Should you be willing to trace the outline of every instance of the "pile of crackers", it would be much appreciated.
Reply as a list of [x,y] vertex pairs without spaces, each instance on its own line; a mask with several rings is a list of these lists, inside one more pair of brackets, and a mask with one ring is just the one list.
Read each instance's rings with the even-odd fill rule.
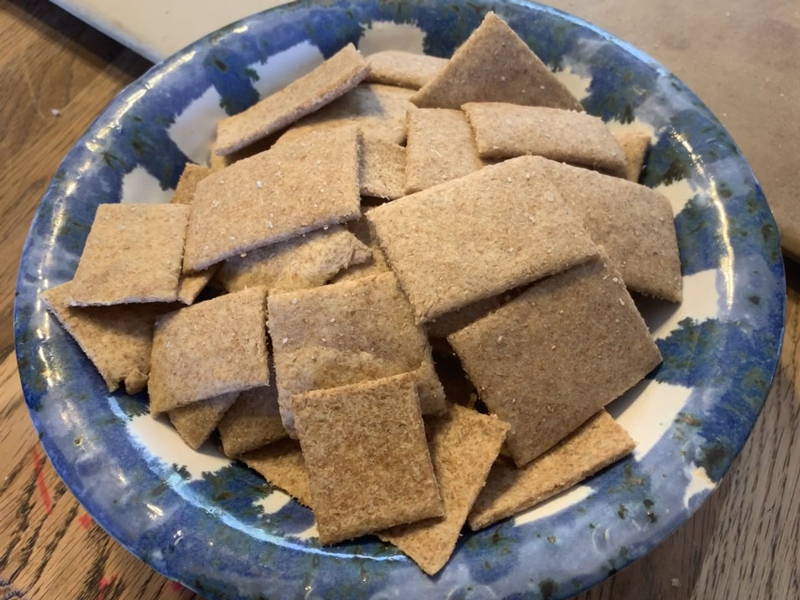
[[166,414],[187,444],[197,449],[217,430],[224,454],[241,460],[314,511],[322,545],[373,534],[397,546],[431,575],[444,567],[466,522],[475,531],[537,504],[631,452],[634,442],[603,408],[647,375],[662,360],[630,293],[681,301],[680,265],[671,209],[667,199],[636,182],[648,144],[646,135],[615,137],[601,120],[590,115],[503,20],[491,13],[449,60],[387,50],[364,59],[351,44],[302,77],[243,112],[220,121],[209,166],[187,165],[171,204],[101,204],[72,281],[43,292],[42,300],[94,363],[110,390],[147,391],[153,415]]

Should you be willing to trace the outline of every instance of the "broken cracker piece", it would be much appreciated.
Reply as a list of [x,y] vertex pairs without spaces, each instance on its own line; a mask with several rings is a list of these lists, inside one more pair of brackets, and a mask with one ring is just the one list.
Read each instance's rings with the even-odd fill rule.
[[414,89],[419,89],[430,81],[448,63],[447,59],[397,50],[385,50],[367,56],[366,60],[370,67],[370,72],[366,78],[366,82],[373,82]]
[[516,468],[510,460],[500,458],[492,468],[485,486],[479,495],[469,515],[469,523],[472,530],[476,531],[534,506],[570,487],[623,457],[634,449],[635,444],[628,433],[603,409],[572,434],[546,453],[523,468]]
[[378,533],[378,537],[393,544],[416,562],[425,573],[432,576],[443,567],[451,556],[470,509],[486,481],[487,476],[498,454],[509,426],[496,418],[454,404],[445,416],[426,419],[426,430],[431,457],[444,504],[445,513],[443,518],[396,526]]
[[645,131],[636,129],[623,129],[615,132],[615,136],[626,157],[626,162],[624,170],[618,174],[623,176],[630,181],[635,182],[639,181],[642,168],[651,141],[651,137],[649,133]]
[[218,427],[224,453],[230,457],[236,457],[286,437],[286,432],[282,424],[277,401],[277,390],[273,380],[273,385],[256,388],[242,392],[237,400],[224,416],[220,422]]
[[518,467],[522,467],[555,445],[599,410],[646,376],[661,360],[660,353],[617,272],[606,265],[608,259],[604,256],[538,282],[497,310],[447,337],[488,409],[511,426],[507,440],[508,449]]
[[159,319],[155,327],[149,388],[151,414],[156,414],[212,397],[269,384],[268,375],[264,302],[265,288],[251,288],[234,294],[225,295],[180,309]]
[[367,75],[369,68],[361,55],[351,43],[343,48],[309,73],[297,79],[280,90],[263,99],[243,112],[219,121],[217,129],[217,138],[213,149],[217,154],[228,155],[292,123],[336,99],[358,85]]
[[289,439],[284,439],[238,457],[242,461],[249,467],[263,476],[270,484],[281,489],[307,507],[311,506],[308,475],[299,443],[295,440]]
[[468,175],[375,208],[366,215],[389,262],[414,309],[418,322],[424,322],[587,260],[598,252],[578,217],[573,213],[530,157],[518,157],[493,166],[488,166]]
[[406,160],[406,149],[394,143],[381,141],[377,139],[365,138],[362,146],[361,165],[361,195],[390,200],[404,196]]
[[169,419],[183,440],[193,449],[198,449],[208,438],[217,426],[223,416],[234,403],[239,393],[235,392],[207,399],[174,409],[168,412]]
[[412,97],[411,101],[419,107],[459,108],[466,102],[505,102],[526,105],[582,110],[581,104],[507,24],[492,12],[488,12],[480,25],[456,51],[441,71]]
[[416,109],[408,112],[408,130],[405,193],[410,194],[465,175],[482,167],[483,163],[478,154],[470,125],[462,111],[450,109]]
[[73,306],[108,305],[128,303],[159,302],[171,302],[176,300],[181,269],[181,261],[190,209],[178,204],[126,204],[100,204],[99,206],[70,288],[71,296],[69,303]]
[[444,515],[444,509],[427,445],[420,410],[415,378],[408,373],[367,382],[297,394],[292,397],[292,408],[310,484],[311,502],[317,522],[320,543],[324,545],[346,540],[397,525]]

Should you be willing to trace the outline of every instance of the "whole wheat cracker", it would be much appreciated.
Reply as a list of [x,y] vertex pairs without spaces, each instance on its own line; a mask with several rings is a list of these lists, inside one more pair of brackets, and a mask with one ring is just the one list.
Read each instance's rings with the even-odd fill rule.
[[618,174],[633,182],[639,182],[642,167],[651,141],[651,137],[649,133],[645,131],[637,129],[623,129],[615,132],[614,134],[626,157],[626,164],[624,170]]
[[375,207],[364,207],[361,218],[348,222],[347,227],[360,241],[370,248],[371,252],[371,258],[360,264],[352,266],[335,277],[332,281],[334,283],[345,281],[350,281],[390,271],[384,255],[378,246],[377,241],[373,237],[369,227],[369,223],[364,216]]
[[218,427],[224,453],[230,457],[236,457],[286,437],[286,432],[282,424],[277,401],[277,389],[274,383],[272,385],[256,388],[242,392],[235,403],[226,413],[220,422]]
[[285,240],[303,233],[360,216],[359,175],[359,134],[354,128],[341,128],[333,131],[316,132],[238,162],[202,180],[197,187],[186,239],[184,268],[193,271],[202,270],[215,263],[237,254]]
[[423,414],[441,413],[446,408],[443,391],[433,369],[430,347],[423,331],[414,322],[412,310],[390,272],[306,290],[270,295],[268,299],[269,329],[272,340],[280,407],[284,425],[290,435],[295,435],[290,403],[292,395],[310,390],[330,388],[412,371],[416,372]]
[[419,405],[415,378],[408,373],[372,381],[297,394],[292,399],[292,408],[310,485],[311,502],[317,522],[320,544],[330,544],[397,525],[444,515],[444,507],[432,466]]
[[406,149],[398,144],[365,137],[362,145],[361,164],[361,195],[390,200],[404,195],[406,159]]
[[406,175],[405,192],[410,194],[465,175],[482,167],[484,163],[478,155],[471,127],[462,111],[450,109],[416,109],[408,112],[407,123],[408,133],[405,171]]
[[537,167],[533,157],[520,157],[499,164],[485,167],[464,177],[438,185],[371,210],[367,216],[388,261],[413,307],[418,321],[425,322],[483,299],[562,270],[596,255],[597,250],[580,221]]
[[152,362],[149,382],[150,412],[156,414],[219,395],[269,384],[268,373],[264,300],[265,288],[251,288],[243,291],[214,298],[173,312],[159,319],[156,325],[152,351]]
[[384,50],[365,57],[371,69],[365,81],[385,84],[414,89],[419,89],[430,81],[447,63],[447,59],[397,50]]
[[193,449],[198,449],[209,437],[225,414],[237,399],[238,393],[233,392],[204,400],[174,409],[168,412],[169,419],[183,440]]
[[69,303],[74,306],[105,305],[148,302],[171,302],[176,301],[181,269],[181,261],[190,209],[180,204],[127,204],[101,204],[98,208],[70,288],[71,296]]
[[518,468],[509,460],[501,458],[493,466],[485,486],[479,495],[469,515],[469,523],[472,530],[478,530],[532,507],[585,479],[631,452],[635,445],[628,433],[603,409],[563,441],[543,455],[523,468]]
[[527,154],[543,156],[552,159],[611,172],[623,172],[626,165],[625,155],[616,140],[601,118],[583,112],[536,106],[526,106],[497,102],[467,103],[461,106],[473,130],[478,151],[482,158],[493,159],[503,159]]
[[518,104],[582,110],[580,103],[507,24],[490,11],[484,18],[481,24],[455,52],[450,60],[438,74],[412,97],[411,101],[419,107],[459,108],[466,102],[508,102]]
[[434,575],[445,565],[452,553],[472,505],[485,483],[491,467],[497,457],[509,426],[495,418],[458,405],[452,405],[447,415],[428,418],[425,424],[430,453],[444,505],[444,517],[398,526],[378,532],[378,536],[383,540],[392,543],[411,558],[429,575]]
[[556,444],[603,407],[638,382],[661,361],[660,353],[617,272],[608,266],[606,257],[600,257],[538,282],[497,310],[447,337],[488,409],[511,426],[506,444],[517,466],[524,466]]
[[299,443],[295,440],[286,438],[275,442],[256,450],[249,452],[237,458],[264,477],[270,484],[284,491],[306,507],[311,507],[311,497],[309,487],[308,473]]
[[310,72],[294,81],[282,89],[261,100],[243,112],[219,121],[217,129],[217,138],[213,148],[217,154],[227,155],[294,122],[331,102],[356,86],[365,78],[370,68],[360,54],[351,43],[339,51]]

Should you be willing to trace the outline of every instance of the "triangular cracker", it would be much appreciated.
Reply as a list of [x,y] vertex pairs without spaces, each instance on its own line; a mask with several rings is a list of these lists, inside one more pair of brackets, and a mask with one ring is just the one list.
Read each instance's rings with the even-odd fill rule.
[[184,441],[193,449],[198,449],[208,438],[217,426],[223,416],[234,403],[239,393],[235,392],[226,394],[177,408],[168,412],[169,419]]
[[242,392],[237,400],[224,416],[219,424],[219,431],[224,453],[230,457],[236,457],[286,437],[286,432],[282,424],[277,401],[277,390],[273,379],[272,385],[256,388]]
[[626,157],[626,164],[623,174],[627,180],[638,183],[642,168],[651,140],[650,134],[646,131],[634,129],[624,129],[618,131],[614,134]]
[[311,507],[311,497],[309,489],[308,471],[306,469],[299,443],[295,440],[289,439],[284,439],[238,457],[241,461],[264,477],[271,484],[281,489],[307,507]]

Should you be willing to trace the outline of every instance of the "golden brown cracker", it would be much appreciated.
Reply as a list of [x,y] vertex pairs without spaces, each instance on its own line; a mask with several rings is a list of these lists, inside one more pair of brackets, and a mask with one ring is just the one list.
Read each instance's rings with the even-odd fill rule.
[[249,452],[239,457],[247,466],[261,474],[270,484],[281,489],[305,506],[310,507],[311,503],[308,475],[299,443],[295,440],[289,439],[283,439],[263,447],[257,450]]
[[172,197],[170,203],[190,205],[193,203],[194,193],[197,183],[212,173],[212,169],[208,167],[188,162],[185,166]]
[[169,419],[183,440],[192,448],[196,450],[207,440],[225,414],[236,400],[239,393],[235,392],[207,399],[174,409],[168,412]]
[[647,152],[649,148],[651,140],[650,134],[645,131],[637,129],[624,129],[616,131],[614,135],[617,140],[625,155],[626,159],[625,169],[619,174],[624,174],[625,178],[633,182],[638,182]]
[[406,160],[406,149],[398,144],[365,137],[362,147],[361,164],[361,195],[390,200],[404,195]]
[[414,89],[419,89],[430,81],[447,63],[447,59],[397,50],[385,50],[367,56],[366,60],[370,67],[370,72],[367,77],[366,81]]
[[218,427],[224,453],[230,457],[236,457],[286,437],[286,432],[282,424],[277,401],[277,389],[273,380],[272,385],[256,388],[242,392],[235,403],[221,420]]

